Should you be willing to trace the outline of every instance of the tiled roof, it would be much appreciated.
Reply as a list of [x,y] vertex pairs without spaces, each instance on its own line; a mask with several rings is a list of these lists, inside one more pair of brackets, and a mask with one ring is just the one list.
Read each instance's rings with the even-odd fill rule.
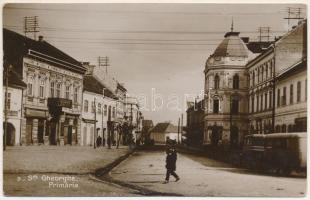
[[145,127],[152,127],[153,125],[153,121],[151,120],[143,120],[142,122],[142,126]]
[[214,52],[213,56],[216,57],[247,57],[248,55],[248,50],[246,46],[242,40],[239,36],[239,32],[229,32],[225,34],[225,38],[219,45]]
[[156,124],[156,125],[152,130],[152,132],[161,133],[174,133],[178,132],[178,127],[175,126],[170,123],[166,122],[168,123],[160,123]]
[[[36,59],[56,66],[62,68],[68,69],[75,72],[84,74],[86,70],[81,64],[81,63],[65,53],[47,42],[43,40],[41,41],[34,40],[7,29],[3,29],[3,39],[4,59],[11,64],[12,64],[15,70],[18,74],[22,74],[22,67],[23,57],[27,56],[28,57],[32,57]],[[30,49],[32,53],[28,53]]]
[[[17,74],[13,69],[9,71],[8,78],[8,83],[9,87],[15,87],[22,88],[26,88],[27,86],[25,82],[23,82],[21,76],[18,74]],[[3,72],[3,86],[7,85],[6,84],[6,80],[7,76],[5,76],[6,67],[8,66],[5,66]]]
[[99,81],[92,76],[90,75],[86,75],[83,80],[84,90],[87,91],[99,94],[102,94],[103,96],[103,91],[104,87]]

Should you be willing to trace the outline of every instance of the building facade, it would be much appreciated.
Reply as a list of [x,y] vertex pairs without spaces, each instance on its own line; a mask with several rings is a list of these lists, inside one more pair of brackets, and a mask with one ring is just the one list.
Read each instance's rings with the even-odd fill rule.
[[21,125],[22,126],[21,137],[22,144],[49,144],[54,145],[79,144],[80,141],[81,123],[83,76],[86,70],[79,62],[48,43],[40,36],[38,41],[30,39],[11,31],[4,29],[4,53],[9,61],[11,60],[15,71],[22,77],[23,81],[27,84],[27,88],[23,95],[23,111],[24,113]]
[[204,108],[205,108],[204,102],[205,102],[203,98],[202,100],[193,102],[188,108],[186,112],[187,112],[187,117],[186,136],[187,144],[194,146],[199,146],[203,144],[204,130],[204,120],[205,112]]
[[[3,83],[4,87],[3,94],[4,115],[4,120],[3,124],[4,132],[6,135],[5,140],[6,138],[6,145],[12,146],[15,145],[21,145],[21,123],[23,118],[22,113],[23,115],[23,103],[22,105],[23,97],[23,92],[26,88],[26,85],[16,73],[10,68],[9,63],[5,63],[7,64],[4,68],[4,75]],[[5,118],[7,118],[7,121],[5,125]]]
[[215,145],[221,144],[227,146],[237,147],[242,141],[243,135],[247,133],[248,118],[247,120],[248,106],[248,97],[247,93],[248,89],[247,75],[245,67],[249,59],[249,52],[247,47],[239,36],[239,32],[234,32],[232,31],[225,34],[225,38],[219,45],[214,52],[207,60],[205,68],[205,107],[204,130],[204,136],[203,143]]

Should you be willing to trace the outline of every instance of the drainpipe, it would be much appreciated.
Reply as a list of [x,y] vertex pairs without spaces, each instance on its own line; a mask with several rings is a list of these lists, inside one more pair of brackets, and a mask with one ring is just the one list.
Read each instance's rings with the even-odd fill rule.
[[20,122],[20,136],[19,134],[20,138],[20,146],[22,146],[22,135],[21,137],[22,131],[22,126],[23,112],[23,96],[24,90],[22,89],[21,103],[21,107]]

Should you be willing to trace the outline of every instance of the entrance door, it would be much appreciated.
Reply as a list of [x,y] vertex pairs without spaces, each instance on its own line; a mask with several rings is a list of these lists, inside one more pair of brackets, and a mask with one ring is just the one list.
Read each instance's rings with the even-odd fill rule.
[[26,118],[26,144],[28,144],[28,145],[33,143],[32,138],[33,121],[33,120],[28,118],[27,120]]
[[38,143],[44,143],[44,121],[43,119],[39,119],[38,122]]
[[67,139],[67,143],[71,145],[72,145],[72,126],[68,126],[68,130]]
[[[7,124],[6,137],[6,145],[11,146],[13,146],[15,143],[15,128],[12,124],[8,122]],[[5,123],[3,123],[3,127],[5,130]]]
[[55,145],[57,144],[56,141],[56,129],[57,131],[56,127],[57,128],[56,124],[58,124],[54,121],[51,121],[50,126],[50,143],[51,145]]
[[87,144],[87,127],[84,127],[83,132],[83,146],[86,146]]
[[231,147],[235,148],[238,147],[238,142],[239,138],[238,138],[239,136],[238,131],[238,127],[234,126],[231,127],[230,141]]

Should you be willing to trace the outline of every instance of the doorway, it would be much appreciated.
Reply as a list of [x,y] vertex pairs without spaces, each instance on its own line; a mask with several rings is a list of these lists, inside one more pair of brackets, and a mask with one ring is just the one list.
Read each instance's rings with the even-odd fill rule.
[[230,139],[230,143],[232,148],[234,148],[238,147],[239,135],[238,131],[239,133],[238,127],[234,126],[231,127]]
[[[6,145],[9,146],[14,146],[15,142],[15,132],[16,132],[15,128],[11,123],[7,122],[6,140]],[[5,123],[3,123],[3,128],[5,128]]]
[[42,143],[43,145],[44,141],[44,119],[39,119],[38,122],[38,137],[37,135],[38,139],[38,143]]
[[26,144],[28,145],[33,143],[32,139],[33,123],[33,119],[27,118],[26,121]]
[[68,127],[67,143],[68,144],[72,145],[72,127],[70,124]]

